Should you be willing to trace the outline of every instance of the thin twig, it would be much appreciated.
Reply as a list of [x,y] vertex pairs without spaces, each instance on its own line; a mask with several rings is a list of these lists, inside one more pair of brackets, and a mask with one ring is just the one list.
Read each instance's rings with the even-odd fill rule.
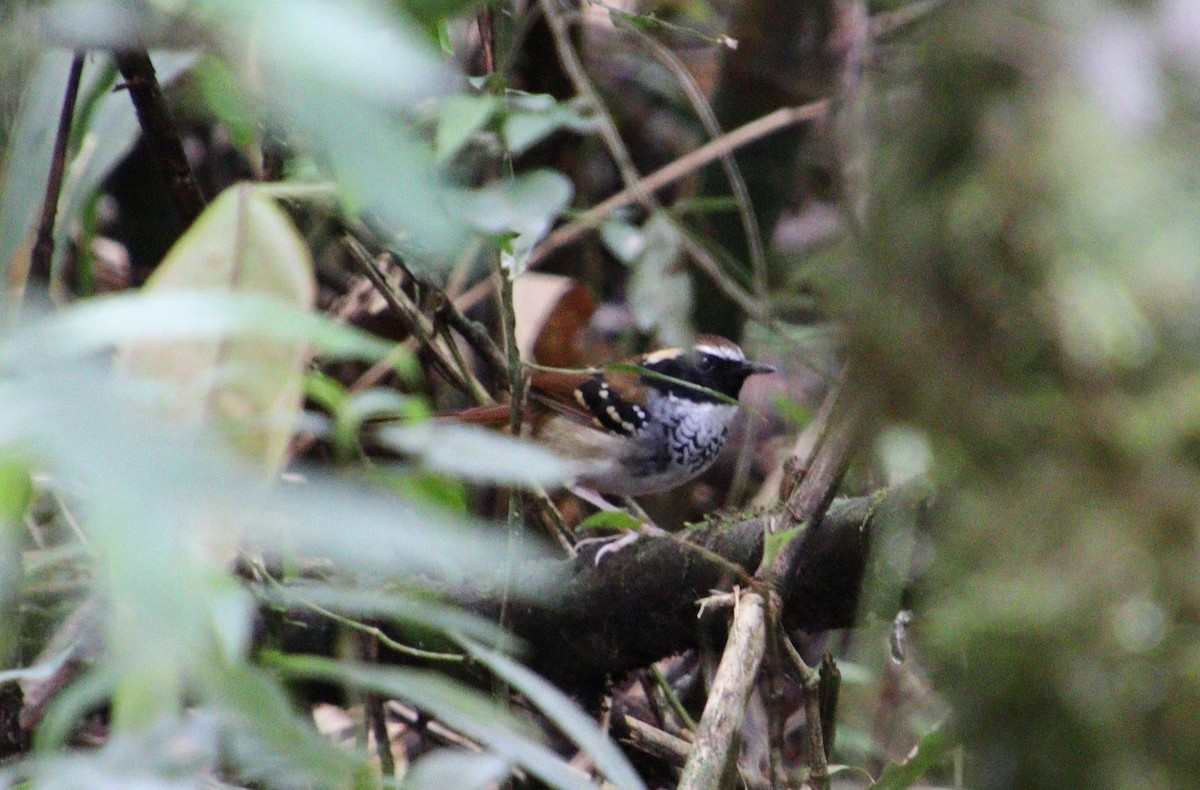
[[650,670],[652,678],[672,710],[686,729],[696,732],[697,723],[684,706],[667,679],[657,665],[651,665]]
[[628,738],[620,738],[631,747],[657,758],[672,766],[682,766],[691,752],[691,744],[687,741],[626,714],[623,723],[628,732]]
[[54,251],[54,228],[65,168],[66,156],[85,56],[83,52],[77,52],[71,63],[62,107],[59,119],[41,214],[37,230],[36,242],[31,253],[30,266],[30,277],[37,282],[49,285]]
[[778,642],[784,649],[785,654],[801,677],[800,691],[805,712],[807,733],[809,737],[809,771],[808,782],[818,790],[830,790],[830,777],[823,738],[823,731],[820,701],[820,676],[817,671],[808,666],[788,636],[781,631]]
[[497,380],[508,386],[508,368],[506,358],[483,325],[467,317],[456,307],[451,299],[447,296],[437,311],[438,317],[467,341],[489,367]]
[[[559,57],[576,90],[595,111],[601,137],[621,176],[631,202],[639,202],[652,211],[663,211],[647,180],[642,179],[609,111],[588,77],[581,61],[570,40],[566,21],[554,6],[552,0],[541,0],[541,6],[552,32]],[[743,210],[743,219],[750,237],[756,288],[758,298],[749,297],[725,272],[712,254],[686,232],[682,234],[687,252],[715,282],[722,291],[728,293],[747,314],[760,320],[765,316],[765,258],[754,218]],[[690,79],[682,65],[674,60],[681,82],[690,83],[694,91],[693,103],[710,135],[718,139],[722,133],[711,110],[699,89]],[[744,206],[749,206],[749,197],[736,166],[726,167],[727,173],[732,169],[731,182],[740,184]],[[731,149],[718,158],[732,163]],[[760,290],[758,279],[760,268],[763,277]],[[538,257],[539,248],[534,251],[531,260]]]
[[683,244],[692,259],[704,273],[710,277],[719,290],[738,306],[746,315],[755,320],[764,323],[768,321],[767,301],[759,299],[749,293],[726,272],[718,260],[689,229],[678,218],[672,218],[672,222],[680,231]]
[[821,717],[822,739],[826,761],[830,761],[836,738],[837,712],[841,683],[841,673],[831,653],[826,651],[823,656],[820,672],[819,698]]
[[477,752],[484,751],[479,743],[442,722],[431,718],[421,710],[403,704],[396,700],[389,700],[386,704],[386,710],[399,719],[411,730],[424,738],[428,738],[441,745]]
[[[516,333],[516,321],[512,280],[502,268],[498,252],[495,256],[501,282],[500,303],[508,359],[510,396],[510,432],[515,437],[520,437],[523,417],[524,373],[519,354]],[[515,578],[516,545],[521,526],[522,510],[519,492],[514,489],[508,492],[508,544],[505,587],[499,621],[501,627],[505,627],[509,600],[508,592]]]
[[[377,755],[380,763],[382,777],[396,777],[395,760],[391,750],[391,741],[387,728],[387,723],[383,697],[376,693],[367,693],[363,701],[365,726],[369,735],[373,736]],[[379,664],[379,642],[375,640],[368,640],[362,646],[363,659],[368,663]]]
[[[752,121],[704,145],[648,175],[632,187],[628,187],[590,208],[573,220],[550,233],[532,252],[526,264],[526,270],[538,267],[553,252],[578,240],[598,226],[612,212],[638,200],[644,192],[652,193],[691,174],[724,155],[795,124],[816,120],[824,116],[829,108],[827,99],[803,105],[782,108]],[[490,285],[484,281],[470,288],[455,300],[460,309],[467,310],[490,292]]]
[[413,647],[396,641],[379,628],[353,619],[322,606],[295,592],[294,588],[289,588],[268,572],[264,566],[256,562],[256,571],[291,604],[305,607],[333,621],[373,638],[379,643],[402,655],[425,660],[453,663],[461,663],[467,661],[468,657],[460,654],[431,651]]
[[540,0],[539,4],[550,28],[559,59],[575,89],[596,115],[597,124],[601,137],[627,188],[635,190],[633,200],[646,204],[652,209],[658,208],[650,191],[637,187],[641,182],[641,177],[609,111],[587,75],[582,62],[571,41],[567,22],[556,6],[554,0]]
[[114,57],[134,105],[148,147],[155,162],[156,169],[183,225],[189,227],[204,209],[205,200],[184,152],[179,132],[167,107],[148,52],[143,48],[115,52]]
[[795,124],[812,121],[824,116],[829,105],[826,99],[799,106],[782,108],[741,126],[679,158],[584,212],[574,220],[551,233],[531,254],[528,266],[535,266],[552,252],[578,239],[597,226],[612,212],[640,199],[641,195],[654,192],[691,174],[710,163],[737,149]]
[[365,247],[350,234],[346,234],[342,240],[352,259],[372,282],[391,307],[408,322],[414,335],[431,353],[436,366],[456,388],[473,398],[478,405],[489,405],[494,402],[480,382],[467,370],[460,370],[452,354],[439,342],[436,326],[402,290],[395,288],[391,285]]
[[376,694],[369,694],[364,702],[364,711],[371,733],[374,737],[377,757],[380,761],[381,773],[383,777],[396,777],[396,766],[394,756],[391,749],[391,742],[387,727],[386,715],[382,698]]
[[[754,296],[764,307],[767,303],[767,266],[765,248],[749,191],[739,166],[731,153],[726,153],[719,159],[730,185],[747,240],[747,248],[754,277]],[[674,76],[711,140],[719,138],[723,132],[709,101],[685,65],[673,51],[651,36],[633,25],[618,24],[622,28],[639,40]]]
[[779,638],[781,630],[779,623],[779,613],[774,605],[778,600],[778,596],[767,596],[765,600],[766,612],[766,630],[767,646],[764,658],[764,669],[766,692],[764,707],[767,719],[767,730],[770,784],[771,788],[784,786],[786,773],[784,766],[784,732],[787,715],[784,709],[785,697],[783,686],[782,660],[780,654]]

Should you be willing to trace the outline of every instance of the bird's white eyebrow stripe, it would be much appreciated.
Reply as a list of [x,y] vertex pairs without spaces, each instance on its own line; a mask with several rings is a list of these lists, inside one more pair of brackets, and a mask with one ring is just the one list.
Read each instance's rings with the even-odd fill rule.
[[681,351],[677,348],[663,348],[645,355],[642,360],[644,364],[650,364],[675,357],[680,355]]
[[695,347],[699,352],[713,356],[736,361],[745,361],[744,353],[735,347],[727,346],[717,346],[706,344],[700,344]]

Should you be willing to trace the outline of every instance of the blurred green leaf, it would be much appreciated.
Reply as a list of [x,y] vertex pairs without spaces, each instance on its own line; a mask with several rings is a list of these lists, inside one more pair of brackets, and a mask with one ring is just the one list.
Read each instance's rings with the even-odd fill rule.
[[207,54],[198,62],[193,70],[193,78],[209,109],[229,130],[233,143],[240,147],[252,146],[260,136],[261,113],[251,100],[245,87],[226,60]]
[[392,449],[415,455],[431,470],[453,475],[470,481],[523,486],[554,486],[572,478],[573,470],[568,462],[539,445],[478,427],[438,420],[433,420],[410,425],[389,425],[375,429],[372,434],[375,440]]
[[467,142],[471,136],[482,129],[501,106],[500,98],[487,93],[475,95],[459,94],[449,96],[441,102],[438,108],[438,120],[436,133],[435,148],[438,161],[443,163],[450,160]]
[[940,727],[922,736],[914,751],[904,762],[888,764],[878,780],[870,786],[870,790],[904,790],[916,784],[928,770],[944,759],[957,744],[955,740],[946,732],[945,728]]
[[769,566],[778,555],[793,540],[803,533],[807,526],[806,522],[789,529],[776,532],[769,532],[765,534],[764,539],[762,565]]
[[642,527],[642,522],[624,510],[614,510],[610,511],[601,511],[591,515],[578,525],[577,531],[602,531],[619,532],[629,530],[636,531]]
[[13,332],[12,341],[0,346],[0,364],[10,368],[55,360],[62,361],[108,351],[116,344],[214,338],[232,334],[309,343],[320,355],[333,359],[383,360],[393,354],[396,346],[361,331],[336,324],[329,319],[268,297],[251,294],[196,291],[152,293],[136,292],[91,298],[57,313],[24,323]]
[[568,204],[573,193],[572,185],[566,177],[557,171],[541,169],[521,174],[511,178],[504,178],[478,190],[465,191],[459,194],[459,211],[476,227],[488,233],[499,234],[511,232],[537,234],[545,233],[552,221]]
[[[273,475],[284,462],[301,401],[303,368],[307,354],[306,344],[298,341],[273,341],[231,333],[209,339],[180,342],[140,342],[121,345],[116,366],[126,376],[162,385],[165,410],[182,426],[213,423],[256,465]],[[210,289],[218,292],[259,294],[302,309],[311,309],[316,294],[310,252],[291,221],[276,204],[247,184],[226,189],[177,241],[146,284],[146,292],[184,292]]]
[[[427,38],[412,28],[411,23],[381,2],[336,0],[263,0],[249,5],[236,0],[212,0],[211,4],[228,13],[227,24],[243,24],[253,31],[264,67],[280,75],[287,75],[301,91],[306,80],[339,89],[340,93],[359,97],[369,104],[403,112],[419,100],[444,94],[456,86],[459,76]],[[238,37],[239,31],[227,28],[226,33]]]
[[621,262],[630,265],[634,264],[645,249],[645,239],[641,229],[625,220],[608,218],[600,226],[599,231],[601,239],[608,251]]
[[464,482],[450,476],[410,469],[384,470],[378,481],[383,485],[388,486],[405,498],[421,505],[456,514],[467,514],[469,502],[467,488]]
[[199,790],[207,785],[206,780],[218,765],[220,749],[217,723],[213,717],[197,712],[178,722],[165,722],[151,731],[135,735],[118,735],[108,738],[102,747],[90,750],[63,751],[53,755],[40,755],[23,766],[30,780],[30,787],[64,790],[118,790],[122,788],[137,788],[141,790]]
[[580,133],[592,132],[597,128],[597,121],[583,112],[580,104],[576,102],[560,103],[549,95],[510,94],[509,107],[504,116],[502,131],[506,149],[513,155],[518,155],[555,132],[564,129]]
[[511,771],[510,763],[498,755],[454,749],[442,749],[426,755],[414,762],[404,776],[402,790],[445,790],[452,787],[456,790],[481,790],[502,785],[502,781]]
[[418,420],[428,417],[428,408],[422,399],[404,395],[393,389],[385,388],[372,388],[349,396],[336,415],[336,437],[340,445],[350,447],[356,442],[365,422],[378,419],[395,419]]
[[218,668],[207,676],[205,689],[213,707],[223,719],[226,732],[226,747],[240,778],[271,788],[373,788],[377,786],[364,759],[337,747],[316,732],[309,721],[300,718],[295,712],[292,702],[275,681],[263,671],[252,667],[232,665]]
[[26,527],[22,518],[32,498],[33,490],[28,464],[16,457],[0,456],[0,670],[16,666],[20,660],[21,610],[24,564],[21,550]]
[[[418,505],[344,476],[335,478],[314,471],[303,484],[279,486],[256,509],[243,512],[246,538],[266,551],[291,556],[324,557],[345,568],[394,576],[423,573],[432,574],[449,584],[482,587],[502,583],[506,573],[497,558],[511,556],[519,563],[546,557],[545,551],[532,541],[511,542],[507,535],[491,526]],[[531,594],[550,579],[522,576],[522,584],[513,587],[513,595]]]
[[556,725],[573,743],[590,756],[596,767],[613,786],[635,790],[646,787],[625,756],[588,715],[558,689],[535,673],[504,655],[464,640],[463,644],[473,657],[521,693]]
[[394,0],[394,2],[406,11],[417,21],[431,30],[440,24],[459,16],[484,4],[485,0]]
[[505,265],[513,277],[520,275],[531,250],[550,228],[557,217],[568,205],[573,194],[573,187],[569,179],[557,171],[541,169],[502,179],[477,190],[460,190],[454,197],[455,211],[474,227],[488,234],[507,238]]
[[335,682],[407,701],[523,768],[552,787],[575,790],[593,789],[597,786],[584,774],[572,768],[548,748],[533,740],[528,727],[488,698],[473,690],[455,683],[436,673],[402,668],[363,665],[312,657],[276,656],[271,661],[285,676]]
[[459,84],[459,76],[433,45],[401,16],[377,3],[270,0],[254,3],[212,0],[224,13],[222,31],[234,52],[245,46],[248,34],[261,56],[266,101],[331,164],[348,210],[364,213],[384,230],[388,243],[428,274],[439,274],[462,253],[472,237],[468,227],[449,212],[445,185],[435,167],[433,149],[405,122],[415,117],[414,103],[450,92]]
[[681,264],[682,240],[679,232],[668,217],[657,212],[648,219],[642,229],[644,245],[634,262],[629,283],[629,305],[639,328],[645,331],[655,330],[667,345],[687,345],[694,334],[690,321],[693,302],[692,281]]
[[512,649],[516,641],[494,623],[447,603],[443,603],[427,595],[367,589],[350,589],[326,584],[310,582],[262,587],[260,597],[269,602],[288,605],[315,605],[344,615],[408,623],[446,634],[456,633],[498,648]]

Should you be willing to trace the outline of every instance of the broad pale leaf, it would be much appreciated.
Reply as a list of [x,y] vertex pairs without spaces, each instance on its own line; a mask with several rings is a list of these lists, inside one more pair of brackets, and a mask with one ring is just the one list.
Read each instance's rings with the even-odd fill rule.
[[[281,466],[301,401],[303,368],[307,351],[304,343],[233,332],[223,337],[159,343],[144,341],[121,348],[120,368],[125,374],[162,385],[160,402],[172,417],[190,426],[217,425],[242,452],[270,473]],[[221,194],[170,251],[145,288],[151,292],[205,290],[266,296],[303,308],[312,307],[315,291],[310,253],[289,219],[273,202],[248,185],[238,185]]]

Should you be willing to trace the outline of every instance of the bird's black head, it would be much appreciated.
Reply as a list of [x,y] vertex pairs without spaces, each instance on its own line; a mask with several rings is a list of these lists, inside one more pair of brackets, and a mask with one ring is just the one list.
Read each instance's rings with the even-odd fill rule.
[[713,336],[700,336],[692,350],[672,348],[651,353],[642,361],[642,366],[653,373],[679,380],[671,381],[653,376],[642,375],[645,383],[664,393],[700,402],[722,402],[720,399],[680,382],[684,382],[714,391],[733,399],[738,398],[744,381],[753,374],[775,372],[772,366],[747,360],[743,351],[731,341]]

